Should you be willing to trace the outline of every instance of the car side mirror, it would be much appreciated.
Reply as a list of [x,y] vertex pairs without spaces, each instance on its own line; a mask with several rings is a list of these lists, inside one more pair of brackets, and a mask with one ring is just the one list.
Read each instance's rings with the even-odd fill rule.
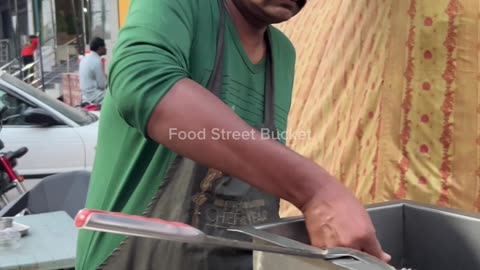
[[24,121],[31,124],[42,125],[50,126],[57,125],[61,125],[62,123],[55,118],[51,113],[46,110],[42,108],[27,108],[22,115],[24,119]]

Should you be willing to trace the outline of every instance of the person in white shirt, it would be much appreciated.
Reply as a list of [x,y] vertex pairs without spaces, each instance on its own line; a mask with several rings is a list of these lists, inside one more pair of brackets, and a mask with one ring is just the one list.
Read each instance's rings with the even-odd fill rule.
[[103,100],[104,94],[107,87],[107,79],[103,67],[101,57],[107,53],[107,51],[104,40],[98,37],[91,39],[90,48],[91,53],[83,58],[80,63],[79,72],[80,87],[82,96],[82,103],[88,103],[101,104]]

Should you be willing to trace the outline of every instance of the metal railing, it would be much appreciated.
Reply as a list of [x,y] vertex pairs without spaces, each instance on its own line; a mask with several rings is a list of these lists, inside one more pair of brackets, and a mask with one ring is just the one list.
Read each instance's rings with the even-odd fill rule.
[[[30,83],[34,85],[40,81],[39,68],[40,68],[38,60],[31,63],[27,65],[22,67],[18,59],[13,59],[13,60],[4,65],[0,67],[0,71],[4,71],[26,82]],[[41,89],[41,84],[40,87]]]
[[[59,72],[59,71],[63,71],[61,68],[63,67],[57,67],[57,70],[51,72],[48,74],[56,74],[44,82],[46,83],[44,84],[48,84],[54,81],[60,77],[61,77],[63,72]],[[77,58],[76,56],[74,57],[69,57],[67,58],[67,62],[65,67],[66,71],[65,69],[66,74],[71,72],[71,67],[70,62]]]
[[71,61],[70,52],[70,45],[71,45],[77,42],[77,38],[75,38],[71,40],[64,44],[59,47],[60,48],[66,47],[67,51],[67,73],[71,72],[70,71],[70,59]]
[[14,59],[4,65],[0,67],[0,71],[5,71],[9,73],[11,73],[11,68],[14,64],[18,64],[18,60],[16,59]]
[[13,73],[11,75],[21,79],[25,82],[30,84],[42,90],[43,86],[41,83],[40,65],[40,61],[38,60],[37,60],[25,66]]
[[0,71],[5,71],[10,74],[40,89],[45,85],[48,84],[57,79],[62,75],[59,71],[63,70],[64,66],[59,64],[57,53],[60,49],[66,48],[67,53],[66,62],[66,71],[68,74],[71,70],[71,62],[78,56],[70,57],[70,45],[74,44],[78,40],[75,38],[70,40],[64,44],[58,46],[51,52],[43,56],[43,58],[47,58],[53,55],[55,56],[55,60],[56,66],[53,70],[46,75],[55,74],[47,80],[46,79],[42,85],[41,81],[42,79],[41,72],[40,61],[38,60],[25,66],[24,67],[18,59],[14,59],[6,64],[0,67]]
[[[49,84],[57,79],[62,76],[62,73],[64,66],[59,63],[57,53],[63,49],[65,47],[67,51],[66,56],[67,54],[66,61],[66,72],[70,74],[71,68],[71,64],[72,58],[77,58],[78,56],[77,55],[73,57],[70,56],[70,45],[71,45],[77,42],[77,38],[74,38],[65,43],[61,45],[56,47],[54,51],[43,57],[47,58],[55,54],[56,64],[57,65],[55,69],[54,69],[43,77],[50,77],[49,79],[44,81],[44,85],[48,85]],[[53,73],[53,76],[49,76],[52,75]]]
[[10,54],[9,49],[10,51],[10,40],[6,39],[0,39],[0,62],[7,62],[9,58]]

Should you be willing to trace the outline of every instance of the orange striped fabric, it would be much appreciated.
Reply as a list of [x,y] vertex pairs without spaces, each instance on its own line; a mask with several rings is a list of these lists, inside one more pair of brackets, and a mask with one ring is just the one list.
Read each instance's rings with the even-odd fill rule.
[[[287,135],[302,131],[311,132],[310,140],[299,140],[293,136],[287,141],[290,147],[321,165],[352,190],[364,204],[400,199],[406,199],[476,212],[480,211],[480,0],[334,0],[309,0],[304,10],[295,18],[278,26],[292,41],[297,49],[297,67],[293,103]],[[282,201],[282,216],[298,215],[298,210]]]

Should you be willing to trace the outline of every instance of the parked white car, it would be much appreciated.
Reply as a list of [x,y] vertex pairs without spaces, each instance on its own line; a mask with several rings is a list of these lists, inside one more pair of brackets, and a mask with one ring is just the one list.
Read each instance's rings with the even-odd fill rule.
[[3,115],[3,124],[0,131],[0,138],[6,147],[0,152],[13,151],[22,147],[28,147],[28,153],[19,159],[16,169],[18,173],[26,178],[41,178],[47,175],[76,170],[91,170],[94,158],[98,126],[99,114],[72,107],[48,95],[42,91],[6,73],[0,71],[0,108],[6,105],[7,109]]

